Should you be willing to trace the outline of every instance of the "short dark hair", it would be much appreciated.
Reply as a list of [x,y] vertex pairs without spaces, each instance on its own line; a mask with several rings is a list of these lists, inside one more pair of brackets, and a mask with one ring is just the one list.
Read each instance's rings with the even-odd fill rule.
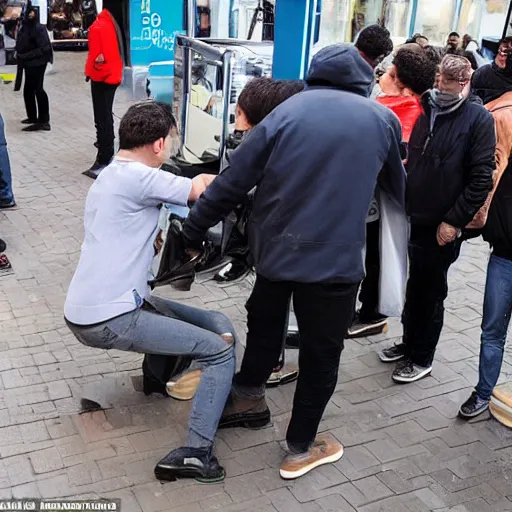
[[302,91],[305,85],[303,81],[297,80],[278,80],[267,77],[259,77],[249,81],[241,92],[237,102],[240,109],[242,110],[250,124],[255,125],[262,121],[266,116],[280,104],[290,97]]
[[425,92],[433,87],[437,69],[437,64],[424,53],[420,53],[406,49],[399,49],[394,57],[393,62],[396,69],[396,75],[398,79],[404,86],[413,91],[416,95],[421,95]]
[[172,129],[176,127],[176,121],[172,113],[171,106],[167,104],[150,100],[146,100],[132,105],[127,111],[121,120],[119,131],[119,149],[129,150],[141,147],[153,143],[162,138],[166,138],[170,133]]
[[433,45],[428,45],[423,48],[424,52],[428,59],[435,63],[436,65],[440,64],[443,57],[443,50],[441,47],[431,46]]
[[479,68],[478,63],[475,56],[473,52],[464,50],[458,50],[455,54],[466,58],[470,62],[472,70],[475,71]]
[[452,37],[453,36],[460,38],[460,34],[454,31],[455,32],[451,32],[448,36],[448,38]]
[[389,30],[377,24],[373,24],[365,28],[360,32],[355,44],[356,48],[363,53],[369,59],[374,60],[380,57],[389,55],[393,49],[393,43],[391,39]]

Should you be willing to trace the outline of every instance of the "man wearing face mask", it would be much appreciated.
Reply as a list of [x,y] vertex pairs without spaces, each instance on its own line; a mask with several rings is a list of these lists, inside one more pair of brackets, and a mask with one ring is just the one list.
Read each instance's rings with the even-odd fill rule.
[[446,55],[440,65],[439,86],[422,96],[423,113],[419,118],[410,137],[408,160],[407,208],[411,221],[411,231],[409,247],[410,268],[406,294],[406,302],[402,319],[404,331],[405,357],[397,366],[393,374],[393,380],[400,383],[414,382],[430,374],[435,351],[443,327],[444,303],[448,291],[447,270],[458,257],[462,240],[461,233],[485,202],[492,187],[492,177],[495,166],[496,138],[492,116],[484,108],[462,94],[471,77],[471,64],[466,58],[455,55]]

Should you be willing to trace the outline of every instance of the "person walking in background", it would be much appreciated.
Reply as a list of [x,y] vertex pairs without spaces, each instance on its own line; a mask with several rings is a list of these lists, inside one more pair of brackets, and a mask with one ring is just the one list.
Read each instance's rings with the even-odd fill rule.
[[114,156],[114,131],[113,106],[116,90],[122,81],[123,69],[123,43],[120,29],[114,17],[107,9],[103,9],[89,30],[88,38],[89,44],[89,50],[85,70],[86,77],[91,83],[91,90],[96,136],[97,155],[94,163],[84,174],[94,179],[98,176],[102,169],[108,165]]
[[441,63],[439,87],[422,96],[423,114],[419,117],[411,135],[407,165],[407,207],[411,222],[409,250],[410,267],[406,293],[406,302],[402,318],[403,328],[403,343],[394,349],[402,353],[404,360],[398,363],[392,377],[394,381],[401,383],[414,382],[431,374],[434,356],[444,322],[444,301],[448,292],[447,274],[450,267],[458,258],[462,241],[461,232],[484,204],[492,187],[492,177],[495,166],[496,137],[492,117],[482,106],[471,101],[462,94],[472,75],[469,60],[456,55],[446,55]]
[[11,169],[6,139],[4,122],[1,113],[0,116],[0,209],[10,208],[16,206],[12,187],[12,182]]
[[[479,379],[474,391],[465,403],[460,407],[459,415],[464,418],[472,418],[487,410],[492,392],[498,381],[501,369],[507,333],[512,312],[512,204],[510,200],[512,193],[512,167],[510,158],[512,154],[512,91],[504,89],[498,99],[487,104],[486,107],[494,118],[497,136],[496,155],[496,170],[493,190],[485,207],[480,210],[472,224],[477,228],[484,226],[483,237],[491,245],[492,253],[488,264],[483,311],[479,371]],[[505,71],[512,78],[512,54],[509,53]],[[490,202],[490,206],[487,216],[487,206]]]
[[[394,57],[391,65],[378,81],[382,92],[376,99],[379,103],[391,109],[399,118],[402,128],[402,142],[407,146],[414,124],[422,111],[420,96],[432,87],[434,82],[437,68],[436,64],[427,57],[422,50],[404,48],[398,50]],[[362,337],[378,334],[387,330],[387,318],[378,312],[380,269],[380,218],[377,200],[373,201],[367,221],[367,246],[365,260],[366,276],[362,283],[359,299],[361,303],[361,308],[357,313],[354,321],[348,332],[350,338]],[[388,362],[394,361],[402,357],[394,346],[383,351],[380,355],[381,360]]]
[[48,96],[44,89],[44,80],[47,63],[53,63],[53,53],[50,40],[46,28],[39,23],[37,9],[30,7],[27,11],[16,40],[16,51],[20,70],[25,74],[25,81],[23,93],[27,117],[21,123],[29,125],[22,130],[27,132],[36,131],[47,131],[51,129],[50,123],[49,102]]

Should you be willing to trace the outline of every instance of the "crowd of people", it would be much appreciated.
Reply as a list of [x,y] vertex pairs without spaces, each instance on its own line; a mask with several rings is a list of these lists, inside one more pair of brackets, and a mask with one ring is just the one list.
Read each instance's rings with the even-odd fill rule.
[[[460,37],[453,32],[442,52],[428,45],[428,39],[418,35],[394,51],[388,30],[376,25],[363,30],[354,44],[335,44],[322,49],[313,57],[304,83],[261,78],[253,79],[242,93],[236,111],[236,138],[229,149],[224,170],[217,176],[202,174],[190,179],[160,170],[179,135],[170,105],[147,100],[131,106],[119,124],[119,152],[113,157],[113,127],[109,119],[118,78],[102,50],[90,52],[87,67],[92,84],[98,140],[97,178],[87,195],[84,218],[85,235],[80,259],[67,294],[64,312],[67,325],[81,343],[95,348],[133,351],[146,354],[143,367],[145,390],[193,400],[185,445],[170,452],[154,467],[157,479],[195,478],[204,482],[220,482],[226,474],[212,451],[217,429],[231,427],[260,428],[272,421],[264,392],[271,376],[284,367],[283,343],[292,301],[300,333],[298,380],[286,437],[287,454],[279,470],[283,479],[295,479],[323,464],[335,462],[343,456],[343,445],[329,436],[317,435],[319,424],[336,385],[345,337],[371,336],[387,330],[384,280],[392,280],[398,289],[405,287],[382,257],[388,243],[382,232],[391,208],[397,221],[410,222],[410,235],[391,234],[409,253],[399,253],[395,266],[409,265],[402,315],[403,341],[379,353],[381,361],[397,363],[391,378],[398,383],[412,383],[430,375],[443,325],[448,273],[466,239],[482,234],[492,247],[485,291],[479,383],[458,414],[468,419],[485,411],[499,376],[512,305],[512,211],[508,200],[512,183],[509,161],[512,150],[512,38],[502,39],[495,61],[477,69],[459,48]],[[207,232],[251,197],[247,255],[257,277],[247,305],[247,342],[239,373],[234,374],[237,334],[230,320],[221,312],[201,310],[152,295],[148,271],[161,248],[159,220],[162,203],[192,207],[185,222],[171,221],[165,244],[174,244],[175,280],[193,280],[194,269],[208,258]],[[14,205],[3,127],[0,117],[0,208]],[[118,32],[108,12],[99,22],[114,46]],[[171,362],[173,370],[163,379],[153,368]],[[476,51],[466,37],[464,52]],[[362,307],[356,311],[357,293]]]

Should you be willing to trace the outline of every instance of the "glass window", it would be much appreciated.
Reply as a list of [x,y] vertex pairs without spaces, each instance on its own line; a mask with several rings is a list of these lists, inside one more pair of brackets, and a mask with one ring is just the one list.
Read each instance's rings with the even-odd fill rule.
[[448,35],[452,30],[453,21],[455,16],[456,0],[418,0],[417,12],[414,27],[414,33],[420,33],[429,39],[430,44],[444,46]]
[[[482,11],[477,35],[480,40],[488,37],[501,38],[506,21],[506,19],[509,2],[508,0],[485,0]],[[509,35],[512,33],[509,25]]]

